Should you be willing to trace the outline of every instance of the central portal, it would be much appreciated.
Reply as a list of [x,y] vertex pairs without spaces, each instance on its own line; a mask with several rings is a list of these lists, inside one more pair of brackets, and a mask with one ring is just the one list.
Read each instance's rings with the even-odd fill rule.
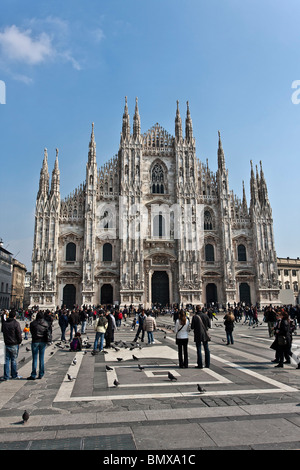
[[165,305],[169,304],[169,279],[168,275],[166,271],[155,271],[152,276],[152,304],[161,304],[161,306],[165,306]]

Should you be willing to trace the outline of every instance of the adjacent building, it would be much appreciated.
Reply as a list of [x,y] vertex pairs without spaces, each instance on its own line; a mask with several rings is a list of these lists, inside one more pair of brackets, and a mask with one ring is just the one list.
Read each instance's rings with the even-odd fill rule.
[[0,310],[5,309],[10,309],[11,293],[12,274],[13,268],[13,255],[3,247],[3,242],[0,238]]
[[286,258],[277,258],[278,272],[278,279],[280,291],[279,297],[283,305],[291,304],[293,305],[300,304],[300,260],[298,256],[296,260],[288,257]]
[[132,130],[126,98],[118,153],[102,167],[97,167],[95,134],[93,124],[89,144],[84,182],[65,198],[61,198],[59,161],[57,149],[51,181],[48,166],[48,152],[45,148],[36,202],[30,304],[52,309],[62,305],[103,304],[136,305],[143,304],[146,308],[156,303],[164,305],[174,303],[208,305],[213,303],[224,304],[236,302],[265,305],[279,303],[279,292],[277,258],[274,242],[272,211],[262,164],[254,165],[251,160],[249,170],[250,204],[247,203],[244,182],[241,182],[242,200],[229,187],[228,172],[220,132],[216,144],[218,168],[215,173],[210,170],[208,162],[201,162],[196,155],[196,145],[188,102],[183,127],[178,101],[175,116],[174,135],[170,134],[157,123],[145,133],[141,133],[141,120],[136,99]]

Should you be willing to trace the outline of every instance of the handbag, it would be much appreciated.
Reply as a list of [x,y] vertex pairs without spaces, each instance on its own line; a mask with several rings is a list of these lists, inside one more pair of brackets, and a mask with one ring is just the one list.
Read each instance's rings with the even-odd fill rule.
[[280,335],[278,335],[278,345],[281,346],[286,346],[288,342],[287,343],[287,339],[286,336]]
[[202,326],[203,329],[205,333],[206,339],[206,341],[211,341],[211,338],[207,331],[206,327],[204,325],[202,320],[200,316],[198,314],[198,317]]

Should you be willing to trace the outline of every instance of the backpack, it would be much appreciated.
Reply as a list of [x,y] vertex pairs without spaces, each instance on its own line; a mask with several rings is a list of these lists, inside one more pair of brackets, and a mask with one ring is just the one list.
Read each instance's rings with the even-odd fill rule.
[[70,345],[71,352],[72,351],[77,351],[77,349],[79,345],[79,340],[76,336],[72,341]]

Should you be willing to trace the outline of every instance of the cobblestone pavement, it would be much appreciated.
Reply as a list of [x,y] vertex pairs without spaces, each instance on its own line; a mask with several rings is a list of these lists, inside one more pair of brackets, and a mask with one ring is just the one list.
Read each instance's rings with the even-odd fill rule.
[[[124,322],[115,334],[115,347],[95,355],[91,353],[95,333],[91,324],[83,337],[91,346],[78,353],[70,352],[68,345],[60,344],[60,330],[56,321],[54,324],[54,342],[45,350],[46,372],[42,380],[26,381],[31,371],[30,339],[23,341],[19,354],[19,373],[23,378],[0,383],[0,450],[29,450],[46,449],[124,451],[172,451],[181,449],[188,452],[201,450],[242,449],[300,449],[300,371],[293,362],[282,369],[273,368],[274,351],[270,349],[271,339],[268,335],[267,325],[261,322],[255,327],[237,323],[234,331],[235,345],[226,345],[222,314],[213,323],[211,332],[212,340],[210,344],[211,358],[211,368],[196,369],[196,351],[191,331],[189,343],[189,367],[183,370],[178,367],[177,348],[172,330],[173,322],[169,316],[161,316],[157,318],[158,329],[155,333],[155,344],[148,346],[146,334],[144,342],[132,343],[136,332],[131,330],[131,321]],[[300,351],[300,336],[294,335],[293,340],[293,352]],[[30,415],[28,423],[23,425],[22,414],[26,408]],[[168,380],[168,371],[175,375],[175,380]],[[206,390],[201,394],[197,388],[198,384]],[[68,373],[75,377],[71,382],[67,377]],[[113,385],[115,379],[119,382],[118,386]],[[107,364],[113,370],[106,370]]]

